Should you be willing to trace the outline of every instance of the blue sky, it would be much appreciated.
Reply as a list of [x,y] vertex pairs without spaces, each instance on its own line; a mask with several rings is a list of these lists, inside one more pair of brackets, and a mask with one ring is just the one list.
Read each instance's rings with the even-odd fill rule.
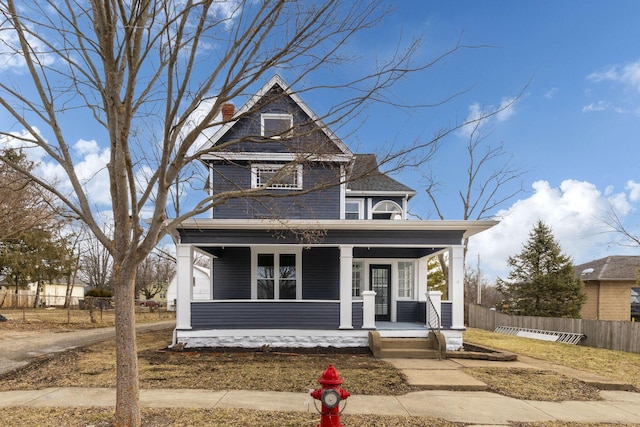
[[[506,258],[519,252],[536,220],[541,219],[551,226],[564,251],[578,264],[604,256],[618,254],[640,254],[640,248],[620,246],[615,235],[606,232],[601,221],[610,205],[614,205],[637,235],[640,229],[637,209],[640,205],[640,33],[640,1],[547,1],[531,2],[509,1],[418,1],[396,2],[394,15],[387,20],[372,43],[386,44],[390,35],[401,31],[404,36],[416,34],[424,39],[422,51],[426,58],[453,46],[459,40],[461,44],[487,47],[459,51],[427,72],[408,77],[395,97],[406,100],[435,99],[465,90],[447,105],[432,109],[408,111],[371,110],[369,122],[358,133],[360,143],[374,141],[378,144],[418,137],[429,138],[438,128],[452,125],[468,118],[473,108],[488,110],[524,91],[505,117],[489,119],[486,124],[487,144],[503,143],[515,166],[524,171],[522,185],[525,191],[494,213],[501,221],[499,226],[472,239],[469,256],[475,261],[480,253],[481,268],[490,278],[507,275]],[[462,214],[457,192],[464,185],[460,159],[464,157],[465,134],[457,132],[446,140],[433,162],[427,165],[442,183],[441,203],[448,219],[459,219]],[[424,193],[420,172],[406,172],[398,177],[419,190],[410,208],[422,217],[435,218]],[[401,133],[389,123],[403,124]]]
[[[399,108],[384,104],[369,106],[357,120],[335,130],[355,152],[380,152],[393,147],[429,140],[437,132],[465,121],[477,111],[490,111],[521,94],[519,100],[504,112],[485,121],[482,130],[489,145],[503,144],[514,166],[525,172],[520,183],[525,191],[491,213],[501,224],[471,240],[469,255],[474,266],[479,253],[483,272],[491,281],[497,275],[506,276],[506,258],[519,252],[536,220],[541,219],[551,226],[565,253],[577,264],[612,254],[640,254],[640,248],[621,246],[614,235],[607,233],[602,220],[612,205],[631,230],[639,235],[640,176],[640,72],[640,2],[635,1],[460,1],[406,1],[388,2],[394,9],[379,26],[360,35],[344,48],[355,57],[341,67],[331,66],[301,82],[299,87],[327,84],[342,73],[357,74],[380,58],[388,57],[401,42],[408,43],[414,36],[423,39],[415,60],[427,62],[457,44],[479,48],[462,48],[426,71],[409,75],[388,94],[393,101],[406,104],[436,103],[458,93],[452,100],[435,108]],[[439,203],[447,219],[461,219],[462,212],[457,193],[464,185],[466,132],[460,131],[447,136],[433,161],[418,169],[402,171],[396,177],[419,192],[410,205],[412,213],[423,219],[436,219],[424,191],[425,175],[432,173],[441,184]],[[81,160],[76,167],[87,179],[87,186],[97,205],[108,202],[107,181],[101,178],[108,155],[103,132],[77,119],[69,134],[76,141],[75,151]],[[321,117],[343,93],[304,93],[301,98]],[[0,62],[0,79],[9,76],[18,83],[23,75],[18,63]],[[55,177],[60,173],[55,166],[43,162],[43,170]],[[286,82],[296,77],[280,71]],[[0,123],[6,118],[0,110]]]

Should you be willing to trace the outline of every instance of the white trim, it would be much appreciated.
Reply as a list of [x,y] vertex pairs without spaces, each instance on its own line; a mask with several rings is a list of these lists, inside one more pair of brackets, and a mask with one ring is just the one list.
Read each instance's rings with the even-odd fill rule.
[[344,213],[343,218],[347,219],[346,218],[347,211],[346,207],[347,203],[357,203],[358,205],[358,218],[356,219],[360,220],[364,219],[364,205],[365,199],[361,198],[346,198],[344,204],[343,203],[344,209]]
[[[298,301],[302,299],[302,246],[251,246],[251,300],[262,301],[289,301],[285,299],[279,299],[279,259],[278,255],[285,254],[294,254],[296,261],[296,299],[291,301]],[[262,299],[258,300],[257,295],[257,260],[259,254],[270,254],[274,255],[274,299]]]
[[340,192],[340,219],[345,219],[345,210],[346,188],[346,169],[344,165],[340,165],[340,184],[339,188]]
[[339,246],[340,254],[340,281],[339,285],[340,305],[340,324],[339,329],[353,329],[352,320],[352,276],[353,246],[344,246]]
[[352,156],[341,154],[326,154],[304,153],[276,153],[254,152],[220,152],[204,154],[200,158],[204,160],[233,161],[248,161],[291,162],[295,161],[316,162],[330,162],[347,163],[352,160]]
[[[254,189],[260,188],[267,189],[302,190],[303,188],[303,166],[300,164],[295,165],[287,164],[269,164],[257,163],[251,165],[251,188]],[[271,183],[270,185],[263,184],[259,185],[260,172],[269,170],[273,171],[277,174],[280,169],[284,169],[290,167],[292,174],[295,174],[295,181],[293,185]]]
[[264,123],[265,119],[268,120],[288,120],[289,124],[288,130],[282,135],[267,136],[268,138],[273,139],[280,139],[284,136],[287,136],[291,131],[293,127],[293,115],[289,113],[260,113],[261,132],[261,136],[265,137],[265,127]]
[[[464,231],[463,237],[469,237],[497,225],[499,221],[433,220],[383,221],[375,220],[311,220],[283,219],[279,220],[263,219],[223,219],[201,218],[190,218],[181,222],[178,228],[183,229],[235,229],[254,230],[267,229],[271,230],[294,229],[356,230],[388,230],[392,231],[399,230],[441,230]],[[436,245],[414,245],[414,247],[448,247],[448,244]]]
[[[371,212],[371,218],[373,218],[373,215],[377,213],[386,214],[388,213],[392,215],[396,212],[396,216],[399,212],[401,218],[402,218],[406,215],[405,214],[402,208],[399,204],[392,200],[381,200],[374,205]],[[384,204],[390,204],[396,207],[398,211],[393,210],[393,211],[386,210],[378,212],[376,212],[376,209],[382,205]],[[392,216],[389,220],[393,220],[397,219]]]
[[382,197],[401,197],[410,198],[418,193],[414,191],[379,191],[359,190],[355,190],[347,189],[347,193],[351,196],[366,196],[373,197],[371,196]]

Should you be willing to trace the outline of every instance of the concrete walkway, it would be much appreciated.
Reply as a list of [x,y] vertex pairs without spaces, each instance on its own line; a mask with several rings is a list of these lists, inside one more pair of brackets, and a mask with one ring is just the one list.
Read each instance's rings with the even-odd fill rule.
[[[630,424],[640,422],[640,393],[617,391],[601,391],[604,400],[583,402],[569,401],[561,403],[518,400],[487,392],[432,390],[409,393],[401,396],[352,396],[348,399],[344,414],[369,414],[437,417],[451,421],[481,425],[507,425],[511,422],[562,421],[598,423],[619,423]],[[144,389],[139,393],[142,407],[183,408],[243,408],[260,410],[316,412],[306,393],[267,392],[261,391],[217,391],[182,389]],[[42,390],[0,392],[0,407],[26,406],[31,407],[64,407],[115,406],[115,389],[81,388],[50,388]]]
[[[619,423],[629,425],[640,422],[640,393],[623,391],[628,385],[578,371],[546,364],[541,361],[530,359],[513,362],[497,362],[455,359],[439,361],[408,359],[386,359],[403,371],[411,383],[426,390],[398,396],[352,396],[348,399],[344,414],[369,414],[437,417],[451,421],[486,426],[508,425],[512,422],[565,421],[597,423]],[[601,390],[602,401],[580,401],[546,402],[514,399],[485,391],[486,385],[464,373],[461,368],[467,366],[484,366],[547,369],[562,369],[564,374],[595,384],[604,384],[609,390]],[[311,399],[304,393],[267,392],[261,391],[218,391],[183,389],[144,389],[139,393],[142,407],[241,408],[261,410],[315,412]],[[0,407],[28,406],[33,407],[64,407],[115,406],[115,389],[85,388],[50,388],[42,390],[0,392]]]

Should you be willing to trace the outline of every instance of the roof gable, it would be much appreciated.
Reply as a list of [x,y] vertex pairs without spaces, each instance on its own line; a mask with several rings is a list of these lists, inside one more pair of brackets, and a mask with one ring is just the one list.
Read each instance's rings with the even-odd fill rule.
[[[220,127],[207,143],[203,146],[203,150],[211,150],[218,145],[221,152],[271,152],[276,153],[291,152],[321,155],[345,155],[351,158],[353,154],[349,149],[322,121],[295,92],[290,89],[278,75],[274,75],[267,83],[240,108],[236,111],[231,120]],[[260,115],[265,113],[278,114],[291,114],[293,118],[294,136],[280,139],[260,137]],[[240,141],[223,148],[224,142]]]

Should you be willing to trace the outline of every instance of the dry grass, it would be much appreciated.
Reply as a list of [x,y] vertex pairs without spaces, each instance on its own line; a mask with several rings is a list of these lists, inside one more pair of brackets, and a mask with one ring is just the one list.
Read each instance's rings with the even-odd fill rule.
[[475,368],[464,370],[489,386],[489,391],[518,399],[545,401],[581,401],[600,400],[599,390],[583,382],[553,372],[534,369]]
[[507,335],[470,328],[464,334],[464,340],[494,348],[508,351],[603,376],[630,383],[640,390],[640,354],[629,353],[561,343],[550,342]]
[[[329,363],[334,364],[345,381],[345,387],[353,394],[383,394],[400,395],[416,389],[408,384],[401,372],[385,362],[366,355],[336,354],[313,355],[265,353],[259,352],[233,353],[203,352],[190,351],[178,352],[162,350],[170,343],[171,330],[138,334],[140,384],[142,388],[194,388],[214,390],[261,390],[305,392],[318,386],[317,380]],[[62,353],[48,360],[39,361],[24,368],[7,374],[0,379],[0,390],[38,389],[49,387],[116,387],[114,342],[110,340],[95,345]]]
[[[95,323],[92,322],[89,311],[75,309],[69,310],[61,308],[29,308],[27,309],[1,309],[0,313],[9,320],[0,324],[0,330],[29,331],[36,331],[51,330],[60,331],[80,329],[90,329],[111,326],[115,326],[115,310],[94,310],[94,317]],[[145,307],[136,307],[136,321],[140,323],[153,322],[164,320],[175,319],[175,312],[167,312],[166,309],[160,308],[153,311]]]
[[[258,426],[265,427],[286,427],[315,426],[320,422],[318,413],[261,411],[242,409],[159,409],[143,408],[142,413],[142,425],[146,427],[196,427],[201,426],[234,427]],[[33,408],[12,408],[8,409],[0,409],[0,418],[3,424],[18,427],[30,427],[36,425],[43,427],[54,426],[83,427],[87,426],[106,427],[112,426],[113,410],[106,408],[80,408],[74,409],[38,408],[36,412]],[[385,416],[369,415],[341,415],[341,422],[350,427],[424,427],[428,426],[439,427],[453,427],[464,425],[438,419],[426,417]]]

